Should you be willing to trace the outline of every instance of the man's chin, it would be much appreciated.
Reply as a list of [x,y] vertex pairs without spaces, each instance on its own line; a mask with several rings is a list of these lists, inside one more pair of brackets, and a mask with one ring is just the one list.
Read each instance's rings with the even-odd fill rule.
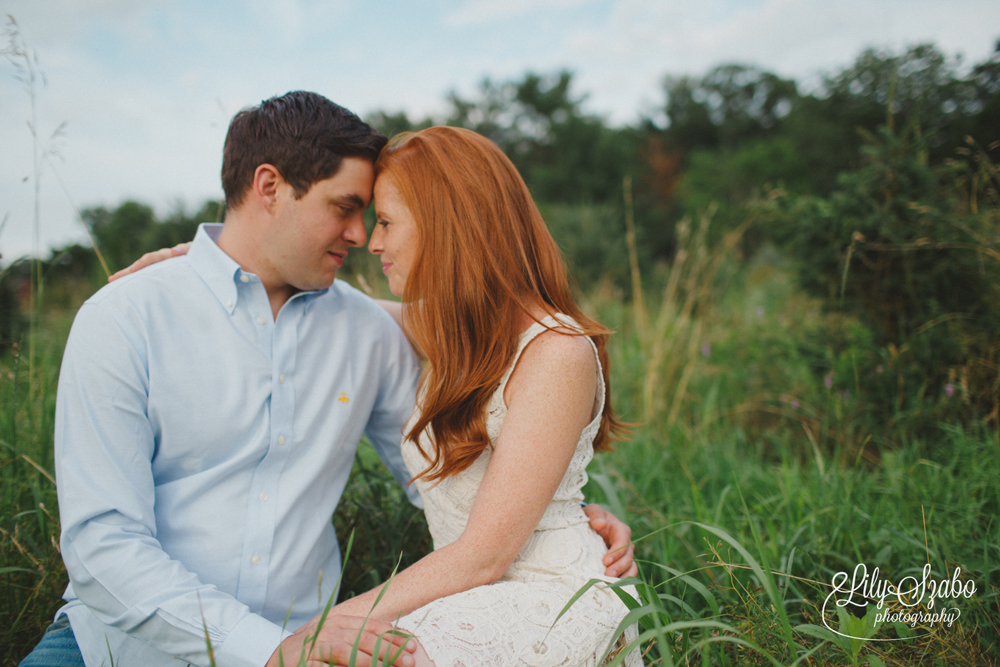
[[331,287],[335,280],[336,276],[336,271],[328,273],[319,276],[310,276],[297,281],[292,285],[300,291],[313,291],[325,289]]

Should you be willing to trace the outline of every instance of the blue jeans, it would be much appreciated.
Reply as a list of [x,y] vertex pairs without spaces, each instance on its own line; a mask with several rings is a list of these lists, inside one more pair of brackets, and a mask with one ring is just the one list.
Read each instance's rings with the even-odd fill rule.
[[56,621],[47,628],[41,640],[32,652],[20,663],[18,667],[84,667],[84,662],[72,629],[66,615],[61,615]]

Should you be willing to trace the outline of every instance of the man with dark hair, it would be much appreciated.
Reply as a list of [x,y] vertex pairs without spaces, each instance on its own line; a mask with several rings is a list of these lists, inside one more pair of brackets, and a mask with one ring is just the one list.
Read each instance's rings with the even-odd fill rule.
[[[360,632],[362,657],[373,654],[377,635],[391,626],[338,615],[319,628],[318,618],[338,579],[341,558],[330,520],[348,478],[357,445],[364,432],[400,483],[409,479],[398,450],[402,424],[411,413],[420,366],[401,330],[380,306],[335,277],[350,248],[365,244],[362,214],[371,201],[375,159],[386,139],[350,112],[313,93],[293,92],[240,112],[231,123],[224,149],[223,180],[228,206],[224,225],[202,225],[187,255],[164,262],[103,288],[80,308],[65,350],[57,397],[55,442],[63,556],[71,582],[56,621],[23,665],[209,665],[251,667],[297,663],[311,636],[320,638],[309,658],[345,663]],[[605,515],[605,537],[621,527]],[[412,655],[404,651],[395,664],[413,665]]]
[[328,178],[336,173],[344,157],[362,157],[373,164],[386,141],[386,137],[365,124],[353,113],[314,93],[298,91],[263,101],[259,106],[240,111],[231,121],[223,151],[222,183],[228,208],[238,208],[251,185],[257,165],[272,164],[292,187],[297,197],[303,197],[313,183]]

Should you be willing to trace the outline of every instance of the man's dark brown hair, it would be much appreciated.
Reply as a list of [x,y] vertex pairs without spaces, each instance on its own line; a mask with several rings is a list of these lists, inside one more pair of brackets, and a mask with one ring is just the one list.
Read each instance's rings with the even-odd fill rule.
[[353,113],[318,94],[304,91],[296,91],[262,101],[259,105],[241,110],[231,121],[224,144],[222,174],[222,182],[228,208],[234,208],[240,205],[251,186],[256,168],[265,163],[273,165],[293,188],[296,199],[304,196],[313,184],[336,174],[344,157],[362,157],[374,162],[387,140],[385,136],[372,128]]

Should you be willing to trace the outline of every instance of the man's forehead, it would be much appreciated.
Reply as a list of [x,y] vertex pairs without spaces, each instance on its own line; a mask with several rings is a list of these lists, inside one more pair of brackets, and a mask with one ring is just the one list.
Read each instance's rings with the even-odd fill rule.
[[367,207],[373,198],[374,175],[374,164],[366,158],[350,157],[345,157],[336,173],[328,178],[314,183],[313,187],[321,190],[326,197],[332,201],[349,201],[357,206]]

